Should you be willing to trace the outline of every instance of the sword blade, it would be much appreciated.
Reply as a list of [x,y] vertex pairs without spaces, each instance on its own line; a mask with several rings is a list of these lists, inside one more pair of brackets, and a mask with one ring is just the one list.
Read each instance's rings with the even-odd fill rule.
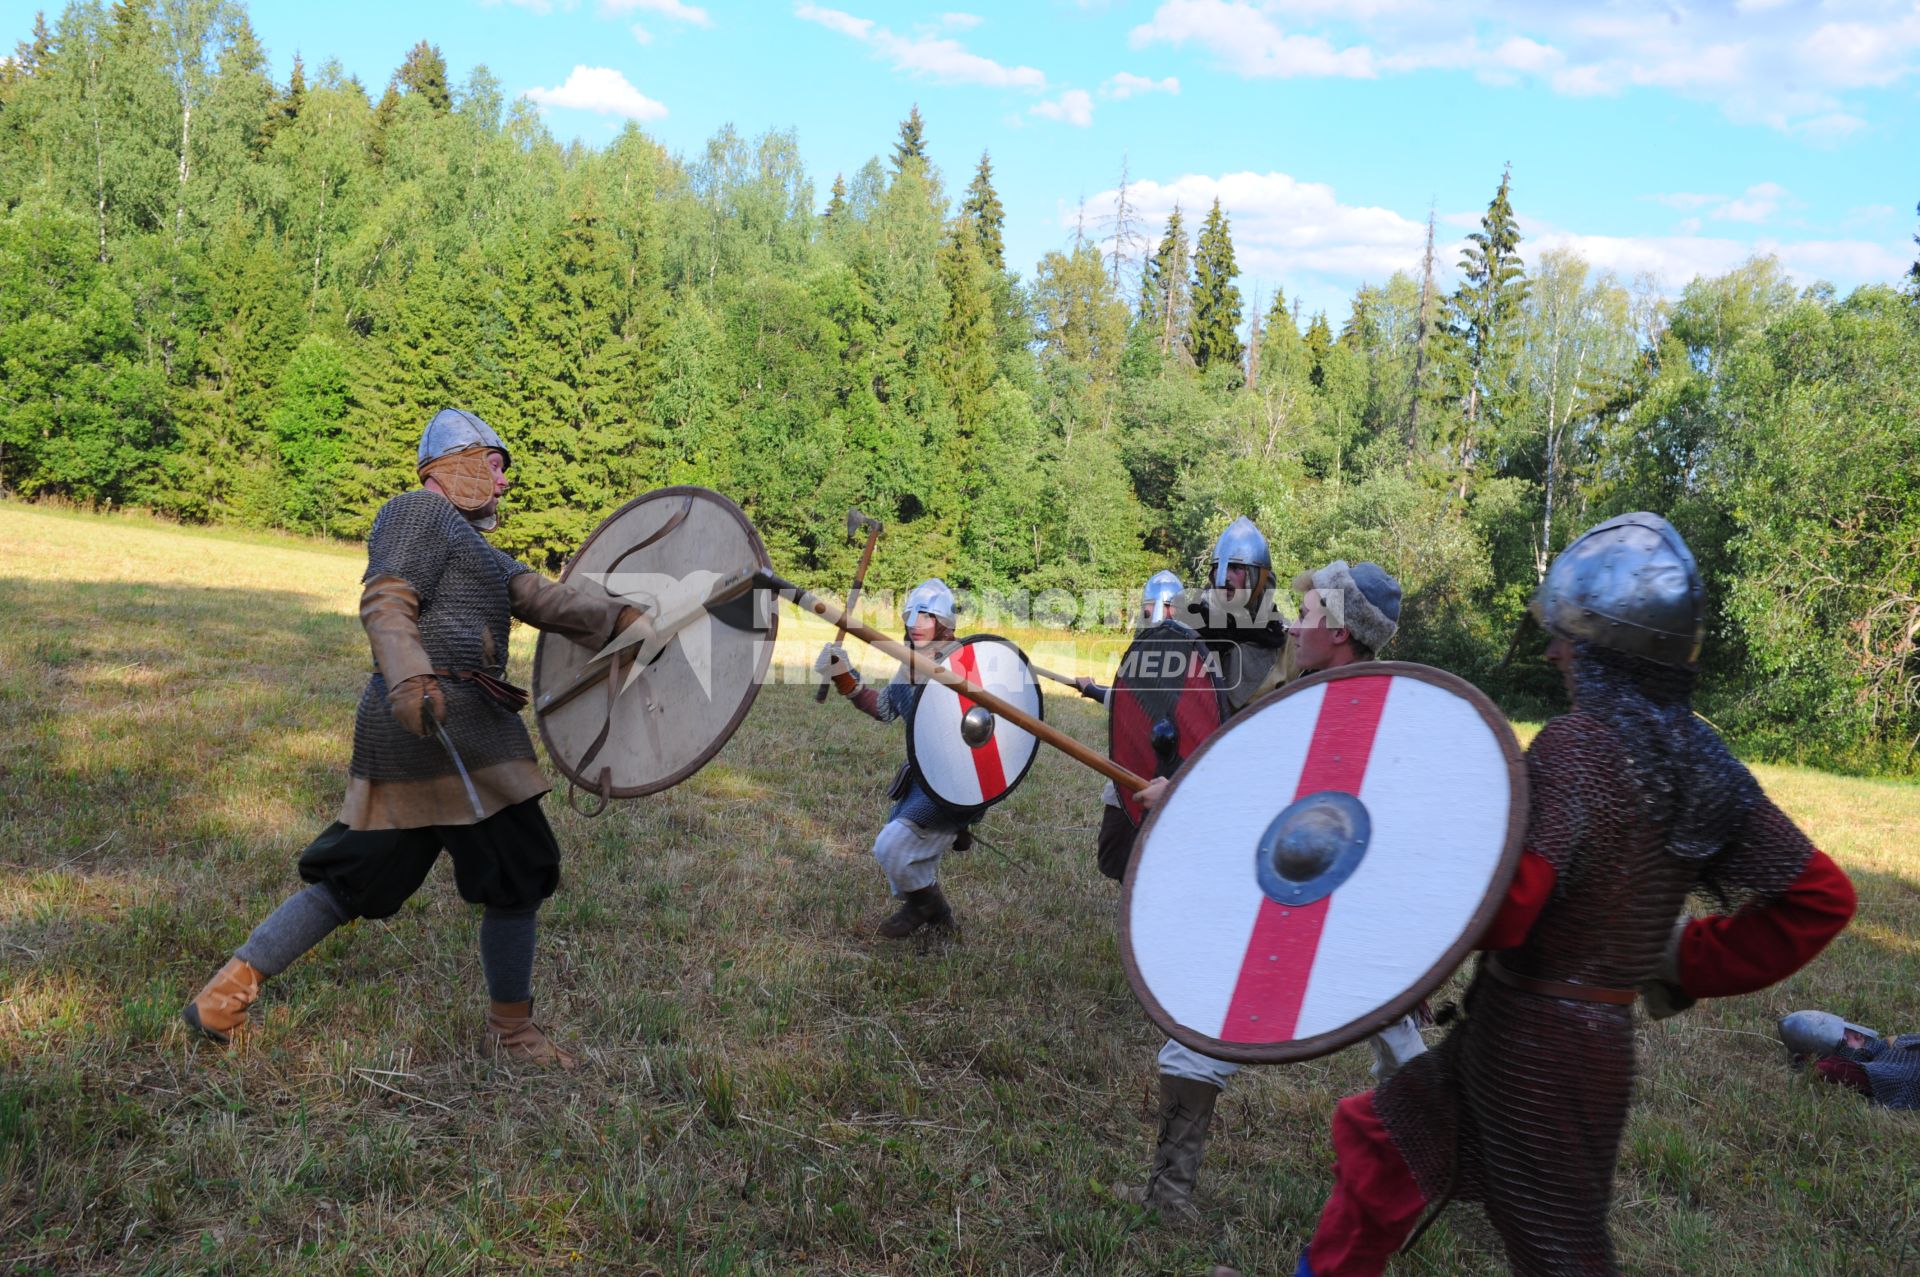
[[469,774],[459,753],[443,724],[435,721],[435,729],[438,737],[454,764],[475,814],[477,820],[485,820],[486,814]]

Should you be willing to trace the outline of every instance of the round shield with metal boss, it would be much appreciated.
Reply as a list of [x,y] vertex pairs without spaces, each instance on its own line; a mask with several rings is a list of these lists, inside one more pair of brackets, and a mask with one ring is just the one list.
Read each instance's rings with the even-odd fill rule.
[[[1191,627],[1169,618],[1140,631],[1124,653],[1107,698],[1109,713],[1109,758],[1142,777],[1170,776],[1226,718],[1218,658]],[[1145,815],[1133,794],[1122,791],[1122,807],[1137,826]]]
[[595,529],[561,574],[567,585],[639,607],[653,629],[643,642],[639,626],[597,651],[554,633],[542,633],[535,652],[532,702],[548,754],[556,768],[580,789],[605,799],[637,797],[666,789],[695,773],[719,751],[747,714],[771,661],[778,617],[771,593],[755,587],[755,573],[770,567],[766,550],[748,518],[730,499],[708,489],[681,485],[650,492],[621,507]]
[[[929,682],[917,688],[908,729],[908,758],[925,788],[941,804],[961,812],[979,812],[1013,793],[1031,765],[1039,744],[1033,735],[943,684]],[[1044,718],[1043,696],[1027,658],[1017,645],[992,635],[974,635],[956,642],[938,662],[961,677],[1038,718]]]
[[1195,749],[1140,830],[1123,900],[1123,956],[1131,986],[1152,1019],[1179,1042],[1215,1058],[1246,1063],[1277,1063],[1316,1058],[1363,1040],[1399,1019],[1452,974],[1494,917],[1521,856],[1527,806],[1524,760],[1507,720],[1484,694],[1458,677],[1415,663],[1367,662],[1309,676],[1254,703]]

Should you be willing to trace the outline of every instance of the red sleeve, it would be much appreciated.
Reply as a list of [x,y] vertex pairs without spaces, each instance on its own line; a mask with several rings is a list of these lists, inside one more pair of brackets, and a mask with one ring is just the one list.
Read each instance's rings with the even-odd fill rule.
[[1809,962],[1852,918],[1856,903],[1855,891],[1846,875],[1824,853],[1814,850],[1798,877],[1776,898],[1747,906],[1732,914],[1701,917],[1688,924],[1680,941],[1678,965],[1682,990],[1691,997],[1723,997],[1749,993],[1780,981]]
[[1500,909],[1477,945],[1480,950],[1510,949],[1522,943],[1550,898],[1557,880],[1557,873],[1552,863],[1529,847],[1523,856]]
[[852,693],[849,698],[853,705],[862,712],[880,721],[884,721],[878,709],[880,693],[874,688],[862,686]]

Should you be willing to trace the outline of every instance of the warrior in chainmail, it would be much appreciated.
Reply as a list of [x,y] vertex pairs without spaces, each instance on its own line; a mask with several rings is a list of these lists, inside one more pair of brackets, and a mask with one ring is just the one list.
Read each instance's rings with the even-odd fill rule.
[[[1108,779],[1102,790],[1102,818],[1096,837],[1096,863],[1101,874],[1117,882],[1123,879],[1138,829],[1126,812],[1113,781]],[[1143,586],[1135,616],[1135,633],[1146,631],[1180,613],[1185,588],[1179,577],[1171,571],[1163,570],[1152,575]],[[1111,688],[1099,684],[1090,677],[1082,676],[1074,680],[1082,696],[1108,706]]]
[[[901,906],[877,927],[878,936],[901,940],[926,927],[947,931],[954,926],[954,915],[936,880],[941,859],[965,834],[967,819],[940,804],[903,763],[887,796],[896,801],[871,850]],[[884,687],[868,687],[840,644],[828,643],[817,659],[814,667],[860,710],[883,724],[908,717],[917,688],[911,669],[905,662]],[[955,645],[956,602],[952,590],[939,578],[929,578],[910,591],[902,612],[907,645],[938,661]]]
[[[1232,644],[1242,673],[1263,667],[1262,681],[1273,687],[1290,678],[1375,658],[1397,631],[1401,610],[1401,586],[1376,563],[1336,560],[1315,571],[1301,574],[1292,583],[1303,599],[1300,617],[1286,628],[1287,651],[1269,654],[1262,642]],[[1240,1065],[1208,1056],[1170,1038],[1158,1053],[1160,1122],[1154,1159],[1146,1184],[1116,1186],[1119,1197],[1186,1222],[1198,1217],[1192,1200],[1216,1102]],[[1272,588],[1264,537],[1256,545],[1245,536],[1254,526],[1243,518],[1230,527],[1217,546],[1211,580],[1222,585],[1249,582],[1256,588]],[[1414,1015],[1403,1017],[1370,1040],[1374,1076],[1384,1079],[1425,1050]],[[1157,778],[1140,797],[1144,805],[1154,805],[1169,782]],[[1214,621],[1210,645],[1235,632],[1230,619]],[[1235,713],[1268,687],[1228,698]],[[1229,610],[1218,600],[1209,600],[1218,618]]]
[[492,429],[473,413],[448,408],[433,418],[420,439],[417,468],[424,485],[391,498],[377,513],[369,538],[360,611],[375,666],[358,704],[346,795],[336,820],[299,856],[298,872],[309,885],[271,913],[184,1010],[186,1022],[211,1040],[227,1045],[244,1026],[264,982],[351,919],[390,917],[421,886],[442,850],[450,855],[461,898],[483,907],[479,944],[490,1001],[484,1042],[489,1054],[521,1063],[575,1066],[533,1020],[531,982],[538,908],[559,884],[559,849],[538,802],[548,788],[519,713],[527,694],[505,682],[510,622],[515,618],[597,649],[640,618],[638,610],[552,582],[488,544],[482,534],[498,525],[498,499],[507,489],[508,450]]
[[1781,1017],[1778,1033],[1788,1050],[1790,1061],[1798,1069],[1809,1065],[1821,1080],[1861,1092],[1873,1103],[1895,1110],[1920,1110],[1920,1034],[1903,1034],[1888,1040],[1875,1031],[1827,1012],[1803,1010]]
[[[1478,945],[1485,951],[1464,1001],[1464,1015],[1437,1048],[1411,1061],[1379,1089],[1340,1101],[1333,1120],[1335,1186],[1296,1273],[1332,1277],[1379,1274],[1425,1213],[1455,1199],[1483,1204],[1516,1274],[1581,1276],[1618,1273],[1606,1221],[1634,1072],[1633,1002],[1643,997],[1654,1018],[1677,1013],[1699,997],[1739,995],[1773,984],[1809,961],[1849,922],[1855,899],[1846,876],[1779,811],[1690,705],[1705,602],[1700,577],[1686,544],[1664,519],[1642,512],[1591,529],[1558,557],[1534,600],[1535,616],[1553,637],[1548,654],[1568,683],[1574,709],[1542,729],[1527,754],[1530,811],[1526,850],[1503,907]],[[1693,919],[1683,909],[1696,889],[1717,898],[1726,912]]]

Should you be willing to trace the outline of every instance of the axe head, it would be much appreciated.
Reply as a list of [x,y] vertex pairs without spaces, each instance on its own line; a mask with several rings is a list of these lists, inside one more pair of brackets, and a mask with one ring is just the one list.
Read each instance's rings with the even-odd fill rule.
[[847,536],[850,541],[855,540],[862,528],[870,528],[876,535],[882,528],[882,523],[867,516],[857,508],[849,509],[847,520]]

